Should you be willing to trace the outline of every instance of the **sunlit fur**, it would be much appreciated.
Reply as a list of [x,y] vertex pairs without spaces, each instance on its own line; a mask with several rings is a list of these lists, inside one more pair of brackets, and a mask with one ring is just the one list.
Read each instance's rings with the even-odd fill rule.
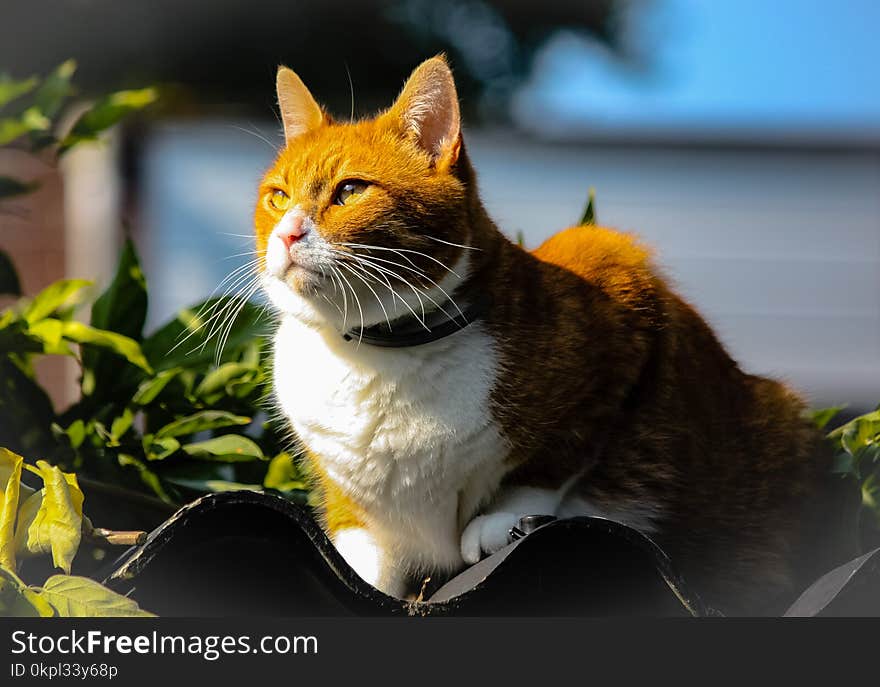
[[[377,118],[351,124],[334,124],[325,113],[323,125],[291,139],[261,183],[255,218],[257,251],[264,254],[272,231],[283,215],[269,202],[274,189],[286,191],[294,204],[318,226],[320,236],[337,251],[327,262],[353,268],[361,278],[339,267],[338,290],[347,278],[358,295],[361,307],[370,307],[368,324],[387,319],[370,288],[381,293],[390,319],[427,307],[447,300],[441,289],[444,278],[457,275],[456,264],[460,264],[462,250],[453,244],[466,244],[470,238],[467,216],[465,183],[450,170],[459,156],[457,139],[438,157],[422,149],[416,140],[402,137],[407,109],[402,105]],[[370,183],[366,190],[343,206],[332,204],[338,184],[350,178]],[[312,276],[294,271],[285,281],[295,290],[302,291],[314,286]],[[312,303],[328,318],[339,318],[338,306],[355,309],[355,302],[331,305],[319,298]],[[419,293],[387,273],[388,269],[405,278]],[[350,313],[346,318],[349,324],[360,324],[360,313]],[[353,256],[357,252],[362,257],[359,264]],[[392,280],[393,293],[386,282]]]
[[[823,509],[825,463],[817,432],[802,417],[803,401],[780,383],[742,373],[698,314],[669,288],[652,262],[650,251],[631,236],[599,227],[570,227],[530,254],[504,238],[485,213],[460,133],[454,84],[443,58],[433,58],[417,69],[394,106],[374,119],[334,123],[289,70],[280,70],[278,89],[288,141],[261,184],[254,218],[262,281],[282,320],[275,342],[275,395],[303,444],[322,503],[324,523],[344,555],[365,578],[391,594],[403,594],[413,577],[450,573],[504,543],[507,525],[517,516],[534,512],[605,514],[652,533],[709,603],[731,612],[770,612],[797,589],[815,535],[838,524]],[[423,346],[389,350],[342,339],[341,332],[355,325],[422,315],[423,309],[462,306],[486,297],[490,305],[479,321],[459,333]],[[292,216],[274,209],[268,199],[279,188],[291,198],[288,212],[308,221],[309,235],[286,251],[279,237]],[[335,190],[346,178],[369,182],[364,192],[343,205],[333,204]],[[822,540],[827,561],[847,553],[843,540],[830,547]]]

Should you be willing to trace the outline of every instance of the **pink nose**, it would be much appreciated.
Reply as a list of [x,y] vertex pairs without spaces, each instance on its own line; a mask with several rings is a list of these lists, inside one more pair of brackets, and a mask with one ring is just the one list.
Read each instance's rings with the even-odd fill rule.
[[297,215],[287,217],[283,230],[279,232],[279,236],[284,243],[285,247],[289,249],[292,244],[300,240],[307,234],[307,230],[304,225],[304,217]]

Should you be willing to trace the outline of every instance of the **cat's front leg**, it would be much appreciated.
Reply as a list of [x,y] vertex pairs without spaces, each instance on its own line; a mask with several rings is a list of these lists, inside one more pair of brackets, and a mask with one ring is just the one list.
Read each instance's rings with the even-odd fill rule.
[[562,491],[532,487],[511,487],[504,490],[500,494],[483,513],[473,518],[463,530],[460,544],[462,559],[469,564],[475,564],[485,555],[494,553],[509,544],[509,530],[519,522],[521,517],[528,515],[556,515]]
[[389,553],[369,530],[363,527],[347,527],[334,533],[332,540],[340,554],[363,580],[388,595],[401,598],[406,594],[406,577],[401,571]]

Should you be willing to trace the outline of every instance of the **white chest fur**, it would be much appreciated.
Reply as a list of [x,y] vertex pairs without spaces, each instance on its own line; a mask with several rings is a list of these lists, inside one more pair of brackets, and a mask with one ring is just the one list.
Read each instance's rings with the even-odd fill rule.
[[291,317],[284,318],[275,338],[275,389],[278,402],[296,432],[327,474],[364,508],[381,543],[409,564],[454,568],[461,563],[459,541],[462,526],[501,479],[508,448],[490,412],[490,396],[498,369],[492,338],[476,324],[446,338],[421,346],[397,349],[373,347],[345,341],[335,333],[322,333]]

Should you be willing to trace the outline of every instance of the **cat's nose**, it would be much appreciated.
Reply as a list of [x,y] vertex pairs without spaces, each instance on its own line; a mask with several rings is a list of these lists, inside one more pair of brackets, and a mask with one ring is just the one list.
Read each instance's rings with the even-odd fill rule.
[[278,234],[287,249],[294,243],[303,238],[308,232],[305,222],[304,217],[300,215],[290,215],[284,218],[284,222]]

